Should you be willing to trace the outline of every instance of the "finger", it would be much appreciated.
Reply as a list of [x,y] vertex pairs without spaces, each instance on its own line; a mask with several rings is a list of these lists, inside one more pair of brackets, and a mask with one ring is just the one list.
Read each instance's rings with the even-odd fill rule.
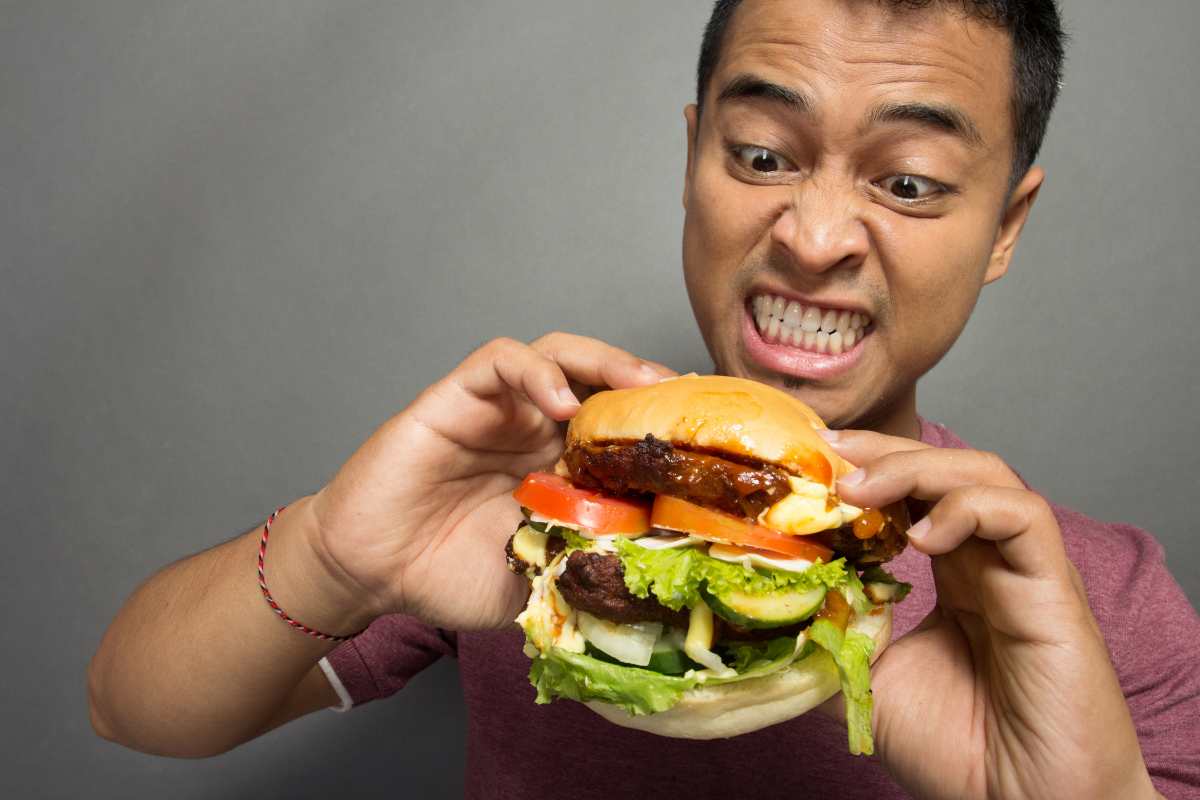
[[554,332],[539,338],[530,345],[533,349],[557,363],[571,380],[593,387],[626,388],[652,384],[676,375],[674,371],[660,364],[641,359],[619,348],[593,338],[558,332]]
[[896,452],[904,452],[930,448],[930,446],[913,439],[887,435],[871,431],[847,429],[840,430],[826,429],[819,429],[818,432],[840,456],[854,465],[860,466],[883,456]]
[[855,471],[842,477],[838,484],[838,497],[860,506],[880,507],[910,496],[920,500],[937,501],[954,489],[970,485],[1001,486],[1024,489],[1022,482],[1003,461],[993,454],[980,451],[925,447],[893,452],[874,458]]
[[950,553],[972,537],[994,542],[1002,558],[1016,572],[1031,577],[1070,578],[1067,558],[1058,524],[1048,504],[1038,495],[1023,489],[989,486],[963,486],[947,493],[928,514],[908,531],[909,540],[919,550],[933,556]]
[[567,379],[559,365],[526,345],[511,339],[501,338],[488,343],[470,356],[452,376],[463,389],[480,397],[492,397],[503,391],[515,391],[529,400],[546,416],[559,421],[570,418],[578,410],[579,402],[569,387]]

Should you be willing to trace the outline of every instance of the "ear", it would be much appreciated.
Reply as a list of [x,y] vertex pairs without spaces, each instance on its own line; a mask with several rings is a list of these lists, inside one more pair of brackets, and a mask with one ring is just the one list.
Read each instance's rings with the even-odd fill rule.
[[683,209],[687,210],[687,201],[690,190],[697,144],[697,138],[699,130],[698,107],[695,103],[686,105],[684,112],[686,123],[687,147],[687,156],[683,197]]
[[984,278],[985,284],[998,280],[1007,272],[1015,247],[1045,178],[1044,170],[1037,166],[1031,167],[1011,194],[997,235]]

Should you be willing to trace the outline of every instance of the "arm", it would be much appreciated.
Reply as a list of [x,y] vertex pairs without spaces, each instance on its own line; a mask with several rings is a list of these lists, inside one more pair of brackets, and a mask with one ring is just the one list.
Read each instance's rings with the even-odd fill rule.
[[[165,568],[144,584],[128,600],[105,635],[87,674],[92,724],[101,736],[135,749],[163,755],[195,757],[218,754],[305,713],[336,704],[338,700],[316,662],[337,645],[300,634],[281,622],[262,599],[254,572],[260,533],[259,529]],[[283,512],[273,527],[266,563],[268,584],[280,605],[296,618],[327,632],[342,633],[359,630],[369,622],[372,612],[325,569],[313,552],[311,498],[302,499]]]
[[[527,594],[526,582],[506,569],[501,559],[478,559],[479,552],[497,552],[521,515],[510,493],[525,473],[550,466],[562,451],[559,423],[573,415],[579,404],[572,387],[642,385],[674,373],[593,339],[551,333],[529,345],[502,338],[483,346],[376,431],[318,494],[293,503],[273,524],[266,562],[267,581],[277,602],[295,619],[330,634],[351,634],[382,614],[402,613],[447,630],[493,628],[510,623]],[[330,687],[315,665],[335,644],[304,635],[281,622],[262,599],[254,573],[260,531],[254,532],[165,568],[134,593],[107,632],[89,670],[89,697],[94,728],[104,737],[149,753],[202,757],[223,752],[299,715],[337,702]],[[452,589],[464,581],[478,590],[467,595]]]

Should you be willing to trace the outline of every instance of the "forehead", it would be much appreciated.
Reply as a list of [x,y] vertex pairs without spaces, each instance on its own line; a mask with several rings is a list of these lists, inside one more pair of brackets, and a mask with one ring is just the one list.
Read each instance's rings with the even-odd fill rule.
[[738,8],[725,33],[720,59],[708,90],[714,97],[731,78],[748,73],[797,90],[813,98],[817,117],[851,113],[881,102],[935,102],[955,106],[968,114],[990,145],[1006,144],[1010,137],[1010,104],[1012,80],[1011,39],[1004,29],[967,16],[954,2],[934,2],[923,8],[896,8],[878,0],[746,0]]

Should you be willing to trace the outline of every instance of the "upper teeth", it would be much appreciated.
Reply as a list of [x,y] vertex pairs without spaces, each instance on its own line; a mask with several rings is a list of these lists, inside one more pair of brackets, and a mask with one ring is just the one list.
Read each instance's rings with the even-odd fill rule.
[[839,354],[852,348],[864,335],[864,330],[870,323],[870,318],[863,314],[846,310],[821,308],[815,305],[806,306],[796,301],[789,301],[782,297],[767,294],[754,296],[752,306],[757,329],[766,341],[789,345],[821,353]]

